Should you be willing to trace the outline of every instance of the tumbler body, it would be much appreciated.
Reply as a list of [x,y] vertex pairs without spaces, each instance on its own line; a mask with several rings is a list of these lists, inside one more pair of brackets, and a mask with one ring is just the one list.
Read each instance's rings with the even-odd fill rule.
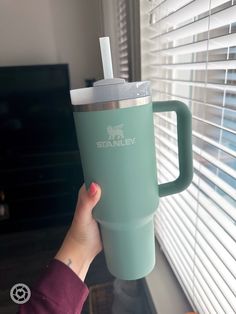
[[[96,182],[101,186],[102,192],[101,198],[93,211],[93,215],[100,225],[103,244],[107,265],[111,273],[118,278],[126,280],[135,280],[146,276],[153,268],[155,264],[155,244],[153,216],[158,206],[159,198],[183,191],[191,183],[193,174],[192,151],[192,135],[191,112],[185,104],[175,100],[152,102],[150,95],[150,81],[126,83],[123,79],[104,79],[94,83],[94,87],[75,90],[71,92],[75,123],[86,187],[88,188],[91,182]],[[156,164],[153,117],[153,112],[172,112],[176,112],[179,171],[179,176],[173,181],[158,185]]]
[[154,136],[152,103],[150,101],[139,106],[131,106],[127,108],[118,108],[106,110],[73,112],[85,181],[87,188],[92,181],[96,182],[101,186],[102,192],[101,199],[93,211],[93,216],[100,224],[105,255],[108,267],[111,273],[119,278],[128,280],[136,279],[146,276],[153,268],[155,264],[155,248],[153,216],[158,204],[158,191]]

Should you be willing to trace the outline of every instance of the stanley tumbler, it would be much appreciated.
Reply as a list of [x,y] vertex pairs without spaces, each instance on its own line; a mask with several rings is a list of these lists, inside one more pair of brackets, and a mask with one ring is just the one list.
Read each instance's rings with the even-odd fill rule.
[[[184,103],[177,101],[152,102],[150,94],[150,85],[149,81],[127,83],[122,79],[109,78],[95,82],[93,87],[80,89],[71,91],[71,98],[73,106],[75,124],[86,186],[88,187],[92,181],[96,182],[101,186],[102,192],[101,199],[93,211],[94,217],[100,225],[107,266],[112,274],[120,279],[133,280],[146,276],[153,269],[155,262],[155,244],[153,215],[158,206],[159,198],[168,195],[183,191],[191,182],[193,173],[192,164],[191,115],[189,109]],[[179,162],[179,177],[174,181],[158,185],[155,152],[153,117],[153,112],[165,112],[175,110],[177,117],[178,150]]]

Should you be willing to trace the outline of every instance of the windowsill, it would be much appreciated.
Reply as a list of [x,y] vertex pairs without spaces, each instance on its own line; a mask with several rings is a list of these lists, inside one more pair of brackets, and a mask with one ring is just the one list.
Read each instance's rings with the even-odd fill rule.
[[164,314],[183,314],[193,310],[185,295],[172,270],[164,254],[161,250],[158,241],[156,241],[156,265],[151,273],[144,279],[145,285],[146,285],[151,303],[151,307],[153,308],[153,313]]

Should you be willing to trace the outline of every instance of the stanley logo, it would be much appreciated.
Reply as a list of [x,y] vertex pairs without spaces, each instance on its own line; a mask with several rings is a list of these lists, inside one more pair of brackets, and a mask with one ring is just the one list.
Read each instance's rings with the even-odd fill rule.
[[108,126],[107,129],[108,139],[104,141],[100,141],[96,142],[97,149],[98,148],[119,147],[121,147],[133,145],[136,143],[136,138],[129,138],[125,137],[123,127],[124,126],[123,124],[119,124],[119,125],[112,126]]

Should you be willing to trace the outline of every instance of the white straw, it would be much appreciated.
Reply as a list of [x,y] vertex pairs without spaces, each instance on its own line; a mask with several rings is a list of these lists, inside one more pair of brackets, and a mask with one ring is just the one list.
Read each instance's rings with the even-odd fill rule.
[[109,79],[113,78],[113,71],[111,55],[110,45],[110,41],[109,37],[103,37],[99,38],[100,43],[100,47],[102,60],[103,67],[104,79]]

